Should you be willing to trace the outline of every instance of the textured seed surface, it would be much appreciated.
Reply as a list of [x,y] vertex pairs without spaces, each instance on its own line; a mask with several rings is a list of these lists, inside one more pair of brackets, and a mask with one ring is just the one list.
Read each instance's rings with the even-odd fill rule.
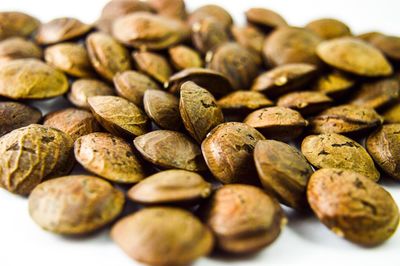
[[303,154],[312,165],[316,168],[334,168],[349,169],[364,175],[368,178],[374,181],[378,180],[380,175],[374,164],[373,160],[367,152],[361,145],[347,137],[339,134],[332,133],[330,134],[310,135],[304,139],[301,145],[301,150]]
[[13,130],[32,124],[36,124],[41,120],[42,116],[40,111],[27,105],[21,103],[15,102],[0,102],[0,137]]
[[373,77],[378,76],[387,76],[393,73],[392,67],[381,52],[367,43],[355,38],[349,37],[344,37],[336,39],[322,42],[317,48],[317,54],[327,64],[335,68],[361,76]]
[[259,63],[263,62],[262,61],[261,55],[264,41],[265,40],[265,36],[263,32],[259,30],[255,27],[249,25],[247,26],[237,26],[235,25],[231,27],[231,32],[233,36],[233,37],[239,44],[256,54],[255,55],[260,61]]
[[143,106],[143,97],[146,90],[151,89],[156,89],[154,90],[160,89],[159,85],[149,77],[136,71],[131,70],[116,74],[113,79],[117,94],[122,97],[132,102],[138,106]]
[[270,34],[264,44],[263,50],[263,54],[269,65],[276,66],[292,63],[307,63],[319,66],[321,63],[315,51],[318,45],[321,41],[320,37],[311,32],[304,29],[289,27],[281,27]]
[[215,52],[212,56],[209,66],[210,69],[220,72],[228,78],[232,85],[235,90],[242,90],[249,89],[251,85],[252,81],[256,76],[258,72],[257,64],[249,51],[243,47],[235,43],[226,43],[226,44],[219,46]]
[[44,99],[59,96],[65,93],[68,89],[68,82],[66,76],[59,71],[36,59],[19,59],[6,62],[0,65],[0,95],[6,97],[14,99]]
[[121,183],[135,183],[144,178],[144,170],[139,161],[134,154],[130,145],[122,139],[107,133],[91,133],[80,138],[76,141],[74,146],[75,156],[78,162],[86,169],[110,181]]
[[35,188],[32,192],[29,198],[29,211],[30,215],[35,222],[44,229],[54,233],[70,235],[85,234],[91,232],[104,226],[116,218],[121,212],[125,200],[123,193],[113,187],[107,182],[97,177],[80,175],[62,177],[46,181]]
[[396,179],[400,180],[400,124],[392,124],[390,125],[385,125],[373,133],[367,138],[366,143],[366,147],[369,153],[380,167],[382,169],[390,176]]
[[315,117],[310,120],[310,124],[313,132],[320,133],[337,133],[344,134],[361,132],[370,129],[374,128],[382,124],[383,119],[375,110],[371,108],[353,105],[339,105],[341,106],[332,107],[324,111]]
[[344,94],[348,92],[355,84],[355,80],[343,73],[338,71],[333,71],[319,76],[315,82],[312,86],[313,90],[315,90],[326,94],[331,97],[336,98],[340,97]]
[[58,130],[40,125],[32,125],[17,129],[5,135],[0,138],[0,167],[0,186],[11,192],[22,195],[27,195],[45,178],[50,176],[55,172],[66,167],[67,164],[71,164],[71,160],[70,156],[73,144],[73,140],[69,136]]
[[245,12],[245,15],[248,22],[266,30],[270,30],[279,27],[286,26],[288,25],[284,18],[282,16],[275,12],[271,10],[263,8],[251,8]]
[[332,39],[346,36],[350,36],[351,34],[350,28],[347,25],[340,21],[336,19],[328,18],[321,18],[323,19],[319,19],[312,21],[305,26],[305,28],[313,32],[323,39]]
[[229,41],[229,36],[226,27],[219,21],[212,17],[206,17],[193,24],[191,29],[192,33],[192,41],[195,48],[199,51],[204,54],[215,49],[219,46]]
[[161,204],[193,202],[197,202],[202,199],[207,198],[211,193],[212,185],[204,180],[199,174],[190,171],[173,169],[160,172],[148,177],[131,188],[127,194],[130,199],[137,202],[147,204]]
[[210,17],[214,18],[222,24],[227,28],[228,28],[232,25],[233,21],[233,20],[229,12],[222,7],[217,5],[209,4],[208,5],[204,5],[198,8],[191,13],[188,19],[189,24],[192,25],[196,22],[200,21],[205,18]]
[[203,60],[200,55],[197,51],[187,46],[183,45],[177,45],[179,46],[171,47],[168,51],[171,62],[175,69],[179,70],[178,71],[189,68],[201,68],[204,64]]
[[381,34],[376,34],[373,36],[371,36],[371,38],[367,40],[370,43],[392,60],[396,61],[400,61],[400,38],[397,36],[392,36]]
[[210,200],[204,215],[204,219],[215,235],[218,248],[231,253],[240,254],[254,252],[274,242],[280,233],[285,220],[283,212],[277,202],[271,197],[266,194],[259,188],[247,185],[229,184],[219,189],[215,192]]
[[235,122],[229,122],[221,124],[213,129],[202,143],[202,152],[209,169],[216,178],[223,183],[249,183],[256,174],[253,157],[254,147],[258,141],[264,139],[263,135],[253,128],[243,123]]
[[0,12],[0,40],[15,36],[20,37],[28,37],[39,27],[40,23],[37,19],[29,15],[22,12],[17,12]]
[[205,89],[192,82],[187,82],[182,85],[180,92],[180,97],[179,108],[183,123],[186,129],[194,139],[200,143],[214,127],[224,122],[224,118],[221,110],[212,94]]
[[299,111],[303,115],[308,115],[318,113],[327,108],[334,102],[330,97],[323,93],[315,91],[301,91],[299,92],[292,92],[284,95],[278,99],[277,104],[278,106],[287,107]]
[[189,29],[183,22],[163,16],[159,16],[146,12],[136,12],[117,19],[113,24],[112,33],[117,40],[132,47],[142,49],[161,50],[172,46],[182,42],[189,37]]
[[257,110],[251,113],[245,118],[244,123],[258,130],[267,138],[269,138],[286,141],[297,137],[301,134],[303,130],[308,124],[307,120],[304,119],[299,112],[296,111],[289,108],[276,106],[274,107],[268,107]]
[[93,66],[98,73],[107,80],[111,81],[116,73],[125,71],[131,69],[131,65],[129,57],[128,51],[125,47],[118,43],[115,39],[108,35],[100,32],[96,32],[89,35],[86,40],[86,46],[88,50],[89,57]]
[[26,58],[35,58],[40,59],[43,55],[41,48],[31,41],[24,39],[20,37],[13,37],[0,41],[0,62],[3,61]]
[[168,207],[153,207],[141,210],[118,221],[113,227],[111,231],[111,237],[122,250],[130,257],[140,262],[151,265],[169,266],[170,265],[187,265],[199,257],[207,255],[211,252],[213,245],[213,237],[209,229],[200,222],[201,221],[189,212],[181,209]]
[[204,171],[206,168],[199,146],[182,133],[168,130],[156,130],[135,138],[134,143],[136,148],[146,160],[160,167],[167,169],[176,168],[191,171]]
[[232,91],[232,86],[229,80],[225,76],[218,72],[213,70],[201,68],[190,68],[178,72],[173,75],[169,78],[168,82],[165,83],[165,87],[167,87],[171,93],[179,94],[181,86],[187,81],[191,81],[195,83],[199,86],[205,88],[217,98],[226,94]]
[[132,55],[138,69],[145,74],[162,84],[167,81],[173,72],[171,67],[169,63],[165,57],[159,54],[154,53],[150,52],[133,52]]
[[58,129],[69,135],[74,141],[80,137],[89,134],[93,132],[100,131],[100,126],[94,117],[90,112],[74,108],[66,108],[47,114],[44,120],[44,125]]
[[100,96],[113,95],[114,93],[112,89],[105,83],[99,80],[91,79],[79,79],[72,83],[71,88],[67,96],[70,102],[77,107],[85,109],[90,109],[88,102],[88,98],[94,96]]
[[45,51],[45,61],[50,65],[70,75],[83,78],[88,77],[93,77],[94,73],[88,54],[86,50],[83,45],[72,43],[61,43],[48,47]]
[[147,90],[144,94],[143,101],[144,105],[144,109],[149,118],[156,124],[161,128],[166,129],[172,130],[176,130],[182,127],[182,122],[179,110],[179,99],[175,96],[167,92],[159,90]]
[[295,148],[283,142],[272,140],[262,140],[257,143],[254,152],[254,159],[260,179],[266,191],[272,194],[281,202],[293,208],[302,210],[307,206],[306,199],[306,188],[308,180],[313,172],[311,166],[300,152]]
[[87,33],[91,30],[91,26],[82,22],[77,19],[73,18],[63,17],[65,18],[58,18],[50,21],[40,26],[37,34],[36,35],[36,40],[39,44],[44,45],[52,44],[72,39],[79,37]]
[[393,78],[388,78],[376,81],[363,83],[360,88],[353,97],[350,101],[351,104],[377,109],[391,104],[395,102],[400,99],[400,85],[399,81]]
[[168,17],[176,19],[180,19],[182,20],[186,19],[187,14],[186,10],[186,6],[184,0],[151,0],[149,1],[148,1],[150,6],[159,14]]
[[253,82],[251,89],[257,91],[264,93],[268,96],[275,97],[300,88],[310,81],[314,77],[316,73],[316,67],[310,64],[300,63],[294,63],[292,64],[287,64],[274,68],[259,75]]
[[349,170],[337,169],[323,169],[316,172],[311,176],[307,190],[307,197],[311,207],[319,219],[330,229],[337,234],[355,243],[366,246],[374,246],[380,244],[388,239],[396,231],[399,221],[399,210],[395,202],[391,196],[386,190],[363,175]]
[[272,106],[274,103],[261,93],[254,91],[235,91],[218,100],[217,104],[219,105],[224,112],[241,113],[246,113],[265,107]]
[[139,136],[149,131],[149,119],[141,109],[134,104],[120,97],[114,96],[94,96],[87,99],[93,114],[100,124],[109,132],[118,136]]

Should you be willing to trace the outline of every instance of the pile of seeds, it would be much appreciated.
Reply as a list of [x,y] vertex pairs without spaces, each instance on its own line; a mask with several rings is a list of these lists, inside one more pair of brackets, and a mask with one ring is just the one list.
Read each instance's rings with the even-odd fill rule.
[[[247,25],[235,25],[229,13],[220,6],[206,5],[188,13],[182,0],[112,0],[104,7],[99,19],[91,26],[73,18],[58,18],[46,23],[21,12],[0,12],[0,186],[10,192],[29,197],[29,212],[33,220],[45,230],[64,235],[88,234],[112,223],[111,238],[133,259],[151,265],[185,265],[216,250],[229,254],[245,254],[261,250],[276,240],[287,221],[279,203],[301,212],[313,212],[318,219],[337,235],[360,245],[373,246],[380,244],[394,234],[399,223],[399,209],[390,194],[376,182],[381,176],[400,181],[400,38],[373,32],[355,36],[343,22],[328,18],[313,21],[301,28],[289,25],[279,14],[264,8],[252,8],[245,12]],[[44,115],[33,106],[37,100],[65,96],[71,107]],[[87,171],[85,175],[77,175],[73,165],[80,165]],[[127,204],[139,210],[125,216]]]

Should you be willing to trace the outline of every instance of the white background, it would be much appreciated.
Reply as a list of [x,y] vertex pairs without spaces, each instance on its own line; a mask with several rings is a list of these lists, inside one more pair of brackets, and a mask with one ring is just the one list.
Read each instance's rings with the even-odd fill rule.
[[[86,238],[66,238],[44,232],[30,220],[25,199],[0,190],[0,266],[78,266],[82,265],[115,266],[138,265],[122,253],[109,239],[107,230]],[[202,258],[195,265],[382,265],[400,265],[400,231],[384,245],[371,249],[361,248],[335,236],[313,217],[307,217],[289,212],[289,224],[275,243],[261,252],[250,257],[230,260],[222,258]],[[260,6],[272,9],[283,15],[291,25],[302,26],[312,19],[328,16],[338,18],[349,24],[355,33],[373,30],[400,35],[400,0],[333,0],[329,1],[293,0],[224,0],[205,1],[201,0],[187,0],[187,6],[191,9],[207,3],[221,4],[232,13],[236,22],[243,23],[243,12],[250,7]],[[44,21],[60,16],[73,16],[89,23],[97,18],[106,0],[0,0],[0,11],[19,10],[30,13]],[[387,180],[381,182],[392,194],[400,205],[400,184]]]

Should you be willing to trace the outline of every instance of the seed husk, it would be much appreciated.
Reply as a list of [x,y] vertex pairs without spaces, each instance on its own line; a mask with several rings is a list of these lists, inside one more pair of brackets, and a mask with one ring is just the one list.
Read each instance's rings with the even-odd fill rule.
[[282,16],[275,12],[271,10],[263,8],[251,8],[245,12],[245,15],[248,23],[255,25],[260,28],[267,32],[275,28],[288,26],[287,22],[286,21]]
[[113,95],[114,93],[113,89],[111,88],[105,83],[99,80],[93,79],[80,79],[73,82],[71,86],[71,89],[67,95],[68,99],[71,103],[77,107],[85,109],[90,109],[88,102],[88,98],[94,96],[100,96]]
[[150,52],[133,52],[132,55],[138,70],[142,72],[157,81],[162,84],[167,81],[170,77],[172,75],[173,71],[166,58],[162,55]]
[[350,91],[350,90],[356,83],[354,79],[342,72],[338,71],[332,71],[322,75],[318,77],[314,84],[312,85],[312,89],[326,94],[332,98],[336,99],[341,97]]
[[301,144],[301,150],[303,154],[312,165],[317,169],[324,168],[334,168],[349,169],[359,173],[374,181],[378,181],[380,174],[376,168],[372,159],[365,149],[361,145],[349,138],[339,134],[329,133],[328,134],[312,135],[306,137]]
[[116,218],[121,212],[125,201],[123,193],[113,187],[107,182],[94,176],[76,175],[74,176],[66,176],[46,181],[35,188],[32,192],[29,198],[29,212],[31,217],[39,226],[48,231],[59,234],[70,235],[76,235],[87,234],[104,226]]
[[200,21],[205,18],[210,17],[211,17],[218,21],[222,24],[228,29],[233,23],[233,20],[230,14],[223,7],[216,5],[210,4],[208,5],[204,5],[191,12],[188,18],[188,22],[190,26],[199,21]]
[[134,139],[134,144],[136,148],[145,159],[155,165],[164,169],[180,169],[197,172],[206,170],[206,166],[199,147],[195,142],[182,133],[168,130],[155,130]]
[[223,183],[251,183],[256,173],[253,157],[253,151],[257,142],[264,139],[263,135],[255,129],[243,123],[235,122],[228,122],[219,125],[210,132],[202,143],[202,152],[209,169],[217,180]]
[[400,180],[400,124],[391,124],[389,125],[385,125],[374,132],[367,138],[366,143],[366,147],[369,153],[377,164],[383,169],[386,174],[395,179]]
[[320,92],[314,91],[303,91],[299,92],[292,92],[284,95],[279,98],[277,102],[277,106],[287,107],[300,112],[304,116],[318,113],[329,107],[333,102],[333,100],[325,94]]
[[144,170],[140,162],[136,157],[130,145],[125,141],[108,133],[100,133],[98,132],[85,135],[76,140],[74,150],[77,161],[86,169],[110,181],[121,183],[136,183],[144,178],[145,176]]
[[269,107],[275,104],[270,100],[263,94],[259,92],[253,91],[235,91],[227,95],[217,101],[217,104],[224,112],[236,114],[246,114],[250,112],[264,107]]
[[43,55],[41,48],[31,41],[24,39],[20,37],[12,37],[4,40],[0,42],[0,62],[4,61],[15,60],[13,59],[33,58],[40,59]]
[[347,25],[340,21],[336,19],[330,18],[323,18],[321,19],[313,20],[305,26],[305,28],[313,32],[323,39],[333,39],[346,36],[352,36],[351,31],[349,27]]
[[189,212],[181,209],[169,207],[152,207],[141,210],[122,219],[115,224],[111,231],[111,237],[122,250],[131,258],[140,262],[151,265],[164,266],[175,265],[179,266],[188,265],[193,261],[199,257],[204,256],[210,253],[214,243],[212,234],[209,229],[205,226],[193,215]]
[[35,32],[40,25],[40,21],[37,19],[25,13],[12,11],[13,12],[0,12],[0,40],[6,39],[10,37],[28,37],[34,32]]
[[216,244],[218,248],[224,251],[235,254],[243,254],[255,252],[269,245],[277,239],[282,229],[286,219],[280,206],[274,199],[265,193],[259,188],[247,185],[235,184],[226,185],[219,189],[214,193],[204,211],[204,218],[205,222],[213,232],[216,237]]
[[189,203],[194,204],[210,196],[212,185],[204,180],[199,174],[184,170],[171,169],[159,172],[147,178],[135,185],[128,191],[127,196],[132,200],[144,204],[158,205],[161,204],[180,204]]
[[142,110],[134,104],[120,97],[114,96],[93,96],[88,98],[88,103],[93,114],[100,124],[108,131],[116,136],[127,137],[136,137],[145,134],[149,129],[149,120]]
[[13,130],[16,129],[27,126],[31,124],[36,124],[42,119],[42,115],[41,111],[37,109],[21,103],[15,102],[10,102],[0,102],[0,137]]
[[168,51],[170,58],[171,63],[177,71],[183,70],[189,68],[199,68],[203,67],[204,63],[203,60],[200,55],[197,51],[187,46],[183,45],[179,45],[177,46],[171,47]]
[[307,196],[311,207],[321,222],[338,235],[362,246],[375,246],[381,244],[394,234],[398,226],[399,220],[399,210],[395,202],[391,196],[386,190],[363,175],[359,173],[349,170],[337,169],[323,169],[314,173],[311,177],[308,185]]
[[205,54],[214,50],[219,46],[229,41],[229,36],[226,27],[219,21],[212,17],[206,17],[193,24],[191,29],[192,33],[192,41],[195,48],[202,53]]
[[9,98],[18,100],[25,99],[44,99],[59,96],[67,92],[68,88],[68,83],[67,78],[63,73],[36,59],[17,59],[0,64],[0,95]]

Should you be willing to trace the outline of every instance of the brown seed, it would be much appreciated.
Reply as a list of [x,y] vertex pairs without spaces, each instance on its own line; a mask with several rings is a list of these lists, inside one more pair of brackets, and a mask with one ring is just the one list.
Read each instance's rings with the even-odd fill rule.
[[373,160],[364,148],[356,142],[342,135],[332,133],[327,134],[311,135],[304,139],[301,146],[301,151],[310,163],[316,168],[334,168],[349,169],[364,175],[374,181],[378,181],[380,175],[374,164]]
[[314,65],[302,63],[295,63],[291,64],[287,64],[280,66],[274,68],[261,74],[254,80],[252,85],[251,90],[257,91],[265,93],[268,97],[276,97],[286,93],[300,88],[307,84],[310,80],[316,76],[317,69]]
[[259,177],[266,191],[272,194],[282,203],[298,210],[303,210],[307,207],[306,194],[306,188],[308,180],[313,172],[311,167],[303,155],[295,148],[285,143],[273,140],[261,140],[256,145],[254,152],[254,158]]
[[131,69],[131,65],[128,52],[126,48],[120,44],[113,38],[105,33],[96,32],[89,35],[86,40],[86,44],[91,62],[96,71],[103,77],[111,82],[116,73],[125,71]]
[[257,76],[258,72],[258,68],[257,63],[254,58],[248,50],[236,43],[227,43],[222,45],[213,53],[209,63],[209,68],[216,71],[220,72],[228,78],[232,85],[235,90],[244,90],[250,88],[253,79]]
[[112,30],[112,25],[114,21],[118,18],[131,13],[138,12],[142,11],[151,12],[151,8],[149,3],[139,0],[114,0],[108,2],[103,8],[100,17],[96,23],[96,28],[106,33],[111,34]]
[[396,103],[396,104],[387,109],[382,113],[385,123],[400,123],[400,104],[398,103]]
[[263,8],[251,8],[245,12],[245,15],[248,23],[257,26],[265,31],[269,31],[275,28],[279,27],[283,27],[288,25],[284,18],[282,16],[275,12],[271,10]]
[[140,108],[139,108],[134,104],[120,97],[114,96],[92,96],[87,99],[93,114],[98,121],[106,130],[115,135],[123,137],[134,137],[142,135],[149,131],[149,121],[147,117]]
[[286,141],[293,139],[297,137],[302,133],[304,129],[308,124],[307,120],[304,119],[299,112],[285,107],[280,107],[268,107],[257,110],[251,113],[245,118],[244,123],[258,130],[267,138],[279,140]]
[[321,221],[323,223],[338,236],[343,237],[357,244],[365,246],[375,246],[380,244],[385,241],[393,235],[398,227],[399,219],[399,210],[395,202],[389,193],[384,189],[361,174],[349,170],[337,169],[323,169],[314,173],[310,179],[307,191],[308,200],[314,212]]
[[362,133],[378,126],[382,124],[383,119],[375,110],[371,108],[353,105],[340,105],[327,109],[318,115],[310,119],[311,130],[316,133],[330,133],[349,134]]
[[0,41],[10,37],[28,37],[35,31],[36,31],[40,24],[40,21],[33,17],[27,14],[20,12],[0,12]]
[[44,125],[58,129],[71,136],[74,141],[80,137],[89,134],[93,132],[100,131],[100,127],[94,117],[90,112],[74,108],[66,108],[47,114],[44,120]]
[[189,133],[197,142],[201,143],[208,133],[216,126],[224,122],[222,111],[217,104],[215,99],[210,92],[190,81],[183,83],[180,92],[180,97],[179,108],[183,123],[186,129]]
[[34,58],[41,59],[43,54],[41,48],[34,43],[28,40],[26,40],[20,37],[11,37],[0,42],[0,61],[7,61],[16,59],[29,58]]
[[293,92],[286,94],[278,99],[277,104],[278,106],[287,107],[300,112],[303,116],[318,113],[327,108],[333,103],[333,100],[325,94],[320,92],[314,91],[303,91],[299,92]]
[[336,19],[328,18],[323,18],[321,19],[313,20],[305,26],[305,28],[313,32],[317,35],[323,39],[333,39],[346,36],[352,36],[351,31],[349,27],[347,25],[340,21]]
[[45,51],[45,60],[49,65],[62,71],[70,75],[81,78],[90,77],[94,76],[94,72],[87,52],[83,45],[78,44],[74,43],[61,43],[48,47]]
[[70,156],[73,145],[73,140],[67,135],[59,130],[39,125],[32,125],[14,130],[0,138],[0,186],[13,193],[24,195],[28,194],[44,179],[51,176],[60,169],[65,169],[67,164],[71,164],[71,160]]
[[134,144],[136,148],[146,160],[162,168],[167,169],[176,168],[191,171],[202,171],[206,169],[206,166],[203,159],[200,148],[192,140],[182,133],[168,130],[156,130],[138,137],[134,139]]
[[197,85],[205,88],[217,98],[227,94],[228,92],[232,91],[232,86],[227,78],[223,75],[216,71],[208,69],[200,68],[189,68],[176,73],[170,77],[168,81],[164,85],[171,93],[178,94],[180,93],[180,89],[183,84],[188,81],[191,81],[197,84]]
[[316,48],[321,41],[320,37],[309,31],[301,28],[285,27],[280,27],[269,35],[264,44],[263,53],[268,65],[273,66],[277,66],[292,63],[308,63],[316,66],[320,66],[321,62],[316,54]]
[[175,69],[179,71],[184,69],[191,68],[201,68],[204,64],[204,63],[201,57],[197,51],[187,46],[183,45],[177,45],[179,46],[171,47],[168,51],[171,62]]
[[166,58],[159,54],[148,52],[133,52],[132,55],[138,69],[145,74],[162,84],[167,81],[173,72],[171,67],[168,62]]
[[210,200],[204,215],[207,224],[215,234],[218,248],[227,252],[237,254],[241,254],[255,252],[269,245],[277,239],[286,221],[286,219],[280,206],[273,198],[266,194],[259,188],[247,185],[232,184],[226,185],[216,191]]
[[113,95],[114,93],[113,91],[107,84],[95,79],[80,79],[73,82],[71,88],[70,92],[68,94],[68,99],[71,103],[77,107],[86,109],[90,109],[87,99],[92,96],[98,96]]
[[115,38],[126,45],[139,49],[162,50],[180,43],[189,38],[190,34],[188,26],[181,21],[163,16],[153,14],[146,12],[136,12],[116,19],[113,24],[112,33]]
[[198,8],[191,13],[188,19],[189,24],[192,25],[197,22],[198,22],[207,17],[211,17],[223,24],[227,29],[233,24],[233,20],[230,14],[225,9],[220,6],[211,4],[207,5],[204,5]]
[[387,76],[393,73],[392,67],[381,52],[367,43],[356,38],[350,37],[344,37],[322,42],[317,48],[317,54],[327,64],[335,68],[358,75],[370,77],[381,76]]
[[68,89],[68,82],[66,76],[61,72],[36,59],[19,59],[5,62],[0,65],[0,95],[8,98],[17,99],[42,99],[55,97],[64,94]]
[[400,85],[399,81],[394,78],[388,78],[370,82],[366,82],[362,84],[360,88],[355,94],[349,103],[355,105],[376,109],[378,109],[390,105],[400,99]]
[[29,198],[29,212],[32,219],[42,228],[53,233],[69,235],[87,234],[104,226],[116,218],[121,212],[125,201],[123,193],[112,187],[109,183],[94,176],[74,175],[76,176],[66,176],[46,181],[35,188],[32,192]]
[[201,145],[204,158],[212,174],[222,183],[251,183],[256,173],[253,158],[253,151],[257,142],[264,139],[263,135],[253,128],[243,123],[233,122],[229,122],[221,124],[213,129],[207,136]]
[[229,37],[225,25],[220,22],[213,17],[206,17],[193,24],[191,29],[192,31],[192,42],[195,48],[202,53],[205,54],[208,52],[212,51],[219,46],[229,41]]
[[36,42],[42,45],[47,45],[56,43],[77,38],[84,35],[90,31],[92,27],[90,25],[86,24],[75,18],[64,17],[62,18],[57,18],[50,21],[40,26],[38,31],[36,35]]
[[145,177],[143,169],[139,161],[134,154],[130,145],[125,141],[108,133],[92,133],[87,135],[83,136],[76,140],[74,150],[76,159],[85,169],[102,177],[110,181],[121,183],[136,183]]
[[187,15],[186,12],[186,8],[184,0],[150,0],[149,4],[158,14],[171,18],[185,20]]
[[218,106],[225,112],[229,113],[246,114],[250,112],[264,107],[268,107],[274,105],[272,101],[270,100],[260,92],[252,91],[236,91],[229,94],[217,101]]
[[203,199],[208,197],[211,193],[212,185],[204,180],[199,174],[190,171],[173,169],[159,172],[153,175],[148,177],[139,183],[135,185],[129,190],[127,196],[132,200],[144,204],[167,204],[190,203],[196,203]]
[[156,90],[160,89],[159,85],[147,76],[136,71],[124,71],[126,72],[117,73],[113,79],[117,94],[122,97],[132,102],[138,106],[143,106],[143,98],[145,91],[151,89]]
[[144,105],[144,109],[149,118],[158,126],[163,129],[176,130],[182,127],[182,122],[181,117],[179,111],[179,102],[178,98],[171,94],[160,90],[147,90],[144,94],[143,101]]
[[248,26],[239,26],[235,25],[231,27],[231,32],[235,41],[241,45],[249,50],[254,56],[256,58],[257,64],[262,65],[262,54],[263,44],[265,40],[265,35],[255,27],[247,25]]
[[390,125],[385,125],[373,133],[367,138],[366,143],[366,147],[369,153],[380,167],[382,169],[390,176],[396,179],[400,180],[400,124],[392,124]]
[[355,80],[342,72],[336,71],[332,71],[327,73],[320,76],[312,86],[313,90],[320,91],[318,92],[324,93],[333,98],[338,98],[342,96],[348,92],[355,84]]
[[126,254],[133,259],[149,265],[165,266],[174,265],[189,265],[192,261],[211,252],[213,245],[213,237],[209,229],[205,226],[193,215],[189,212],[181,209],[168,207],[153,207],[141,210],[124,218],[116,223],[111,230],[111,237]]
[[41,112],[37,109],[21,103],[15,102],[0,102],[0,137],[13,130],[16,129],[27,126],[31,124],[36,124],[41,120],[42,116]]
[[390,59],[395,61],[399,61],[400,59],[400,37],[381,34],[374,34],[374,35],[370,37],[367,41],[377,48],[378,49]]

